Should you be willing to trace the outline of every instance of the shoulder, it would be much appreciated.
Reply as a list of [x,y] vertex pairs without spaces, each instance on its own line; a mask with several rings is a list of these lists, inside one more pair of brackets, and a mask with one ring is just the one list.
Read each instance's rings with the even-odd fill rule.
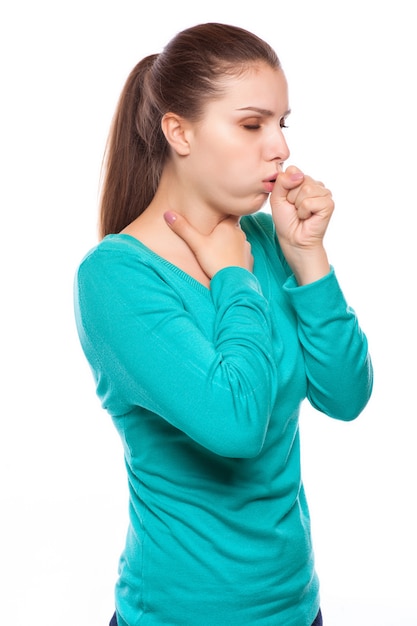
[[136,266],[138,263],[145,264],[151,264],[152,260],[152,256],[148,250],[136,239],[128,235],[122,235],[116,234],[107,236],[99,243],[90,249],[81,260],[78,268],[78,272],[104,268],[122,264],[127,267],[132,264]]
[[109,257],[130,254],[137,256],[141,250],[142,247],[139,241],[130,235],[112,234],[105,237],[88,251],[82,259],[80,265],[81,265],[92,260],[100,259],[102,257]]
[[245,232],[254,252],[254,257],[258,253],[269,258],[271,263],[275,263],[278,259],[288,276],[293,272],[289,267],[281,248],[277,237],[274,222],[270,213],[260,211],[252,215],[246,216],[241,219],[241,224],[242,228]]
[[252,215],[244,216],[241,220],[241,226],[248,236],[251,236],[261,238],[266,238],[271,241],[275,241],[275,228],[271,214],[260,211],[257,213]]
[[163,265],[159,268],[155,255],[137,240],[129,235],[108,235],[98,244],[89,250],[81,260],[75,272],[75,281],[76,287],[84,292],[95,292],[100,291],[104,293],[119,289],[128,289],[138,284],[143,286],[154,282],[157,274],[165,271]]
[[271,214],[261,211],[256,214],[245,216],[241,219],[241,226],[245,233],[253,249],[261,249],[269,255],[276,256],[277,252],[280,257],[280,248],[276,234],[275,227]]

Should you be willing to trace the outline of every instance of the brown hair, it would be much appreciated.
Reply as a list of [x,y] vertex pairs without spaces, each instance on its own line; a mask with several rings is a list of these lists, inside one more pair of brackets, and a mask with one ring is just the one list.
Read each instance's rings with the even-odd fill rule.
[[239,75],[251,64],[262,61],[274,68],[280,68],[280,61],[273,49],[259,37],[239,27],[215,23],[208,23],[194,26],[179,33],[171,40],[161,53],[147,56],[138,63],[129,75],[121,94],[109,134],[103,162],[99,225],[101,238],[111,233],[118,233],[146,209],[155,194],[168,151],[168,145],[161,128],[162,117],[170,111],[190,120],[198,120],[208,99],[221,95],[221,77],[225,75]]

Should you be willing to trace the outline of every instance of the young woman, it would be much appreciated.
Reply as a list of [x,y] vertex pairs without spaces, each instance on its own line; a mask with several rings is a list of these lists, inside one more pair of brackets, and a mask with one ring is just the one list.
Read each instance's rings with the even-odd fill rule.
[[[323,246],[323,238],[334,207],[330,191],[294,166],[283,167],[290,154],[284,136],[289,107],[286,79],[274,50],[253,34],[226,24],[202,24],[181,32],[158,54],[145,58],[133,69],[121,95],[107,146],[101,208],[101,242],[84,257],[76,276],[75,309],[80,340],[93,372],[102,405],[110,414],[123,442],[130,494],[130,522],[116,586],[116,613],[111,622],[120,626],[215,626],[308,626],[321,624],[318,580],[315,570],[308,509],[300,472],[299,409],[305,397],[320,411],[338,420],[352,420],[361,413],[371,394],[372,372],[367,343],[352,309],[347,305]],[[269,198],[271,211],[259,212]]]

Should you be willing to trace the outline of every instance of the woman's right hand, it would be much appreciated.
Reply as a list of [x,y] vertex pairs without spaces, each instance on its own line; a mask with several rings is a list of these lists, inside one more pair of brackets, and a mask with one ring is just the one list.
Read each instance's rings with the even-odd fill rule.
[[171,229],[186,243],[193,253],[203,271],[210,279],[219,271],[227,267],[236,266],[252,271],[253,265],[253,259],[250,245],[236,217],[229,216],[223,220],[207,235],[202,234],[196,229],[180,214],[169,211],[164,214],[164,219]]

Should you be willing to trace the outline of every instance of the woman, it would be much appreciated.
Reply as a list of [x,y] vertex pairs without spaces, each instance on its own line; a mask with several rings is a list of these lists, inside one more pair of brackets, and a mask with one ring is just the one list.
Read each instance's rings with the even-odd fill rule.
[[[347,306],[322,242],[334,207],[330,191],[294,166],[283,168],[290,154],[283,134],[289,109],[286,79],[275,52],[255,35],[233,26],[205,23],[180,32],[159,55],[147,56],[133,69],[122,92],[107,145],[101,209],[101,242],[84,257],[76,276],[75,309],[80,340],[95,377],[98,397],[112,418],[123,442],[130,493],[130,523],[116,587],[116,613],[111,622],[120,626],[153,625],[308,626],[321,624],[318,578],[315,571],[308,510],[300,472],[299,409],[305,397],[320,411],[338,420],[353,420],[364,408],[371,394],[372,370],[366,341],[352,309]],[[271,212],[259,212],[269,197]]]

